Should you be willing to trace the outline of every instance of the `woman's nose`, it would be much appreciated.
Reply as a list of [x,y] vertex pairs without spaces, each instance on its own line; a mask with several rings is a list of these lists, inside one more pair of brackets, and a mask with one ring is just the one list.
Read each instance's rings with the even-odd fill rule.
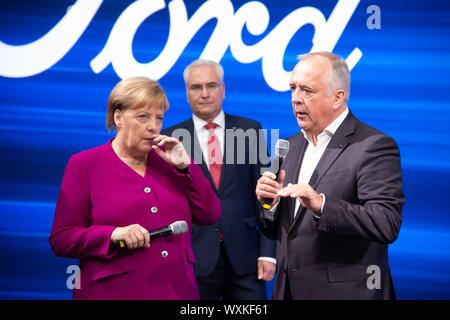
[[147,122],[147,130],[151,132],[154,132],[156,128],[157,127],[156,122],[155,120],[151,120]]

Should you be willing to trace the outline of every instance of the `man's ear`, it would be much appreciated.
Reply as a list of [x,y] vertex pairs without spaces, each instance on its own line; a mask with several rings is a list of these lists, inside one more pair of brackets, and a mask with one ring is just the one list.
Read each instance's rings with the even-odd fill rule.
[[118,128],[122,128],[122,115],[120,110],[118,109],[117,108],[114,112],[114,118],[113,116],[114,123],[117,129]]
[[346,96],[346,94],[344,90],[340,89],[334,92],[333,101],[334,99],[334,108],[337,109],[341,107],[344,103]]

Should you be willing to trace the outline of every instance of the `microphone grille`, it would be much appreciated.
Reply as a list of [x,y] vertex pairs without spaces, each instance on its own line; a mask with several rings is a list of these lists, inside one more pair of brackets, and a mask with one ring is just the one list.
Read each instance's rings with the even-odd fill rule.
[[182,221],[177,221],[171,224],[170,226],[173,234],[175,235],[182,234],[188,231],[188,226],[186,222],[187,221],[180,220]]
[[282,139],[278,139],[275,146],[275,155],[281,157],[281,158],[285,158],[289,150],[289,141]]

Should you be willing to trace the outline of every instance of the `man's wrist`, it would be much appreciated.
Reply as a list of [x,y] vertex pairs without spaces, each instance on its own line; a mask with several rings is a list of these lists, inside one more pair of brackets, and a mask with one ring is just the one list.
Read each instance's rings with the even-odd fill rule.
[[320,193],[321,199],[322,197],[322,202],[321,206],[320,211],[316,211],[312,214],[315,221],[319,221],[322,215],[326,199],[325,195],[322,193]]
[[276,264],[276,262],[277,262],[275,258],[262,256],[263,257],[258,257],[257,261],[258,260],[259,261],[263,260],[261,261],[268,261],[273,263]]

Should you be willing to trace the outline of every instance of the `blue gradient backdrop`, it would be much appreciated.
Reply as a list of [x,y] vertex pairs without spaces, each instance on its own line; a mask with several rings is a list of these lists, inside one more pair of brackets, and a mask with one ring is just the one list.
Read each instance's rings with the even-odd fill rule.
[[[403,223],[399,238],[390,247],[390,264],[399,299],[450,299],[450,208],[449,204],[450,178],[450,7],[449,1],[405,1],[380,0],[360,2],[333,51],[345,57],[357,46],[364,54],[352,71],[352,88],[349,106],[358,118],[396,138],[401,150],[406,202],[403,212]],[[88,64],[102,49],[117,18],[133,2],[106,0],[74,47],[53,67],[40,74],[25,78],[0,78],[0,299],[70,299],[72,292],[66,288],[66,268],[78,261],[55,257],[49,247],[48,238],[65,165],[72,154],[105,143],[110,136],[104,124],[107,97],[119,79],[111,65],[96,75]],[[221,61],[225,69],[226,97],[224,108],[226,112],[259,120],[265,129],[280,128],[280,137],[286,137],[300,131],[290,109],[290,92],[276,92],[267,85],[263,77],[260,60],[249,64],[242,64],[235,60],[228,49]],[[14,45],[26,44],[42,37],[63,17],[68,6],[75,1],[25,1],[0,1],[0,41]],[[216,24],[214,18],[204,25],[192,40],[171,70],[160,80],[168,95],[171,106],[164,120],[166,127],[188,118],[192,112],[186,102],[182,72],[185,66],[200,55]],[[135,35],[132,50],[137,61],[148,62],[157,57],[166,43],[170,25],[167,7],[145,20]],[[293,10],[308,5],[318,8],[327,19],[338,1],[263,1],[270,13],[269,28],[262,36],[254,37],[244,30],[243,38],[246,43],[256,43]],[[296,62],[296,55],[311,50],[314,28],[307,24],[295,34],[287,48],[284,59],[285,70],[291,70]],[[368,30],[366,8],[373,3],[381,7],[381,30]],[[189,18],[204,1],[185,1]],[[248,1],[233,1],[235,11]]]

